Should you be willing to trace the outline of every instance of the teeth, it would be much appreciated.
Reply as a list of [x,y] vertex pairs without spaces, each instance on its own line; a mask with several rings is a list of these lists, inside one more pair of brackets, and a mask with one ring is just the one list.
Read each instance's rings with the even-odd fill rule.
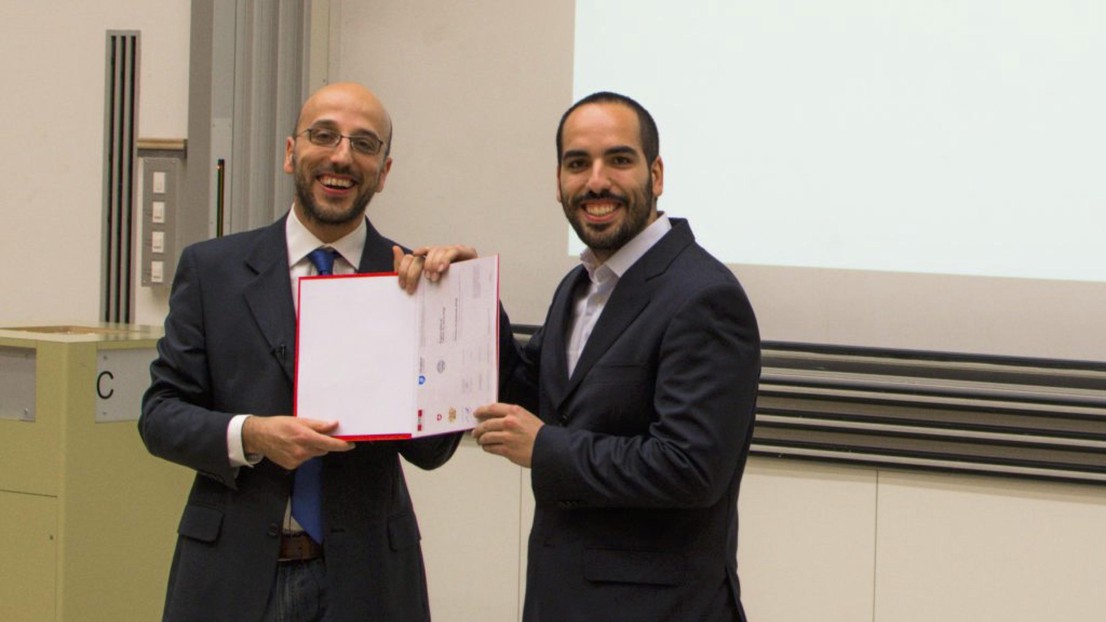
[[327,176],[320,177],[320,182],[326,186],[342,188],[348,188],[353,185],[351,181],[347,179]]
[[614,211],[616,205],[611,203],[589,203],[584,206],[586,211],[589,215],[599,217],[607,215]]

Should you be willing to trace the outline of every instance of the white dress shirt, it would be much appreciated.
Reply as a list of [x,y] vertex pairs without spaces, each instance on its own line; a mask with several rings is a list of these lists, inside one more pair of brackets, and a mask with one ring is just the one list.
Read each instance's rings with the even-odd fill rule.
[[568,375],[571,376],[589,337],[611,294],[622,276],[655,244],[672,228],[668,217],[662,212],[657,219],[600,265],[591,249],[585,249],[579,256],[589,276],[589,286],[575,293],[572,323],[567,346]]
[[[338,252],[333,268],[333,274],[350,274],[355,272],[361,258],[367,236],[366,221],[362,218],[358,227],[352,232],[330,244],[324,244],[301,223],[293,208],[286,219],[286,236],[293,303],[298,312],[298,301],[299,281],[300,277],[316,275],[317,271],[307,255],[319,247],[330,247]],[[261,456],[246,454],[243,447],[241,429],[249,414],[241,414],[233,417],[228,427],[227,434],[228,455],[232,466],[252,466],[261,461]]]

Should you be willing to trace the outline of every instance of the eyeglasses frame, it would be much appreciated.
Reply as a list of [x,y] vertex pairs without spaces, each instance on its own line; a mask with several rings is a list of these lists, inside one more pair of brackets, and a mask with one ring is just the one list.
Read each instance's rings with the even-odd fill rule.
[[[336,130],[324,127],[319,128],[311,127],[304,130],[293,137],[296,138],[306,135],[308,140],[312,145],[325,148],[335,149],[340,145],[343,138],[348,141],[352,152],[362,155],[369,156],[374,156],[380,153],[385,144],[383,140],[373,134],[349,135],[342,134]],[[320,143],[315,141],[314,136],[316,132],[326,132],[335,134],[338,138],[333,144]],[[374,150],[368,151],[357,148],[355,139],[361,140],[368,139],[376,141],[376,146]]]

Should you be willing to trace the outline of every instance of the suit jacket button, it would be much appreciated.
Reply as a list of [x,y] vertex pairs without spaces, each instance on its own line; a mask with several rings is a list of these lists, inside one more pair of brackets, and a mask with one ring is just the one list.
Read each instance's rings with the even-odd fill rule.
[[270,523],[267,532],[269,536],[275,537],[281,535],[281,528],[279,524],[275,523]]

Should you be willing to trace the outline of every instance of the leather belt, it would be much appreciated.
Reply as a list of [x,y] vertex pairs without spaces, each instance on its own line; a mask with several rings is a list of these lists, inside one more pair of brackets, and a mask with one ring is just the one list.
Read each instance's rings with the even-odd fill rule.
[[306,533],[301,532],[292,534],[282,533],[278,561],[284,563],[309,561],[321,558],[323,554],[323,546],[317,543]]

